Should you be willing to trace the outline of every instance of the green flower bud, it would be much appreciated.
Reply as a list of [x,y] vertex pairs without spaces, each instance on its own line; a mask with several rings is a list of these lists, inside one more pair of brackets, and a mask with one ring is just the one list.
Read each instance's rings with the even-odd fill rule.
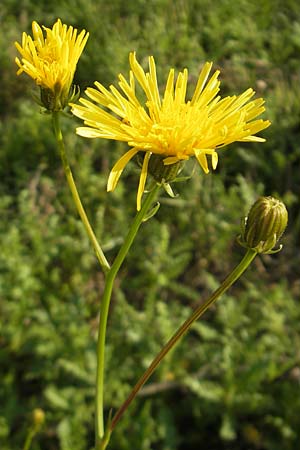
[[[173,164],[165,165],[163,161],[166,157],[164,154],[164,156],[152,154],[150,160],[149,159],[148,171],[158,183],[168,183],[174,181],[184,165],[184,161],[179,161]],[[142,166],[142,158],[140,158],[138,153],[138,164]]]
[[260,197],[252,206],[247,217],[246,216],[242,234],[238,239],[240,244],[245,247],[256,251],[259,253],[274,253],[281,250],[282,246],[274,250],[273,249],[285,230],[288,222],[288,213],[285,206],[281,201],[269,196],[270,197]]
[[41,96],[41,104],[49,111],[53,111],[57,110],[56,99],[56,97],[53,91],[48,88],[41,88],[40,92]]
[[44,107],[49,111],[60,111],[67,107],[69,103],[73,102],[78,100],[80,93],[79,87],[73,86],[68,92],[62,89],[60,83],[56,83],[53,90],[46,88],[41,87],[40,92],[40,100],[37,100],[37,103]]

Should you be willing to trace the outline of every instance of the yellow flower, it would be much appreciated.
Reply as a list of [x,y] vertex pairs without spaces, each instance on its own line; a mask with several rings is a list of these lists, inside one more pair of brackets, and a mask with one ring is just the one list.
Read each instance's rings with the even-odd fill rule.
[[[253,135],[268,127],[271,122],[262,120],[253,120],[265,110],[263,98],[249,101],[255,93],[251,88],[239,95],[222,98],[218,95],[220,82],[218,79],[219,71],[215,72],[208,81],[212,63],[207,62],[202,69],[192,98],[186,101],[188,74],[187,68],[180,72],[175,83],[174,69],[170,70],[163,96],[161,97],[158,89],[154,57],[149,57],[149,72],[145,73],[136,58],[135,53],[130,53],[129,57],[131,69],[128,83],[122,74],[119,75],[119,90],[112,85],[108,91],[100,82],[95,82],[96,88],[87,88],[86,93],[91,101],[80,97],[81,105],[71,104],[73,114],[84,120],[85,127],[77,127],[77,134],[89,138],[103,138],[124,141],[131,147],[115,164],[109,176],[107,190],[114,190],[124,168],[131,158],[139,152],[145,152],[137,195],[137,210],[141,208],[141,198],[143,194],[151,156],[159,155],[165,165],[172,165],[195,156],[205,173],[209,172],[207,154],[211,157],[212,169],[216,168],[218,161],[218,154],[216,150],[235,141],[249,141],[264,142],[262,138]],[[138,99],[135,88],[136,80],[144,92],[146,100],[143,106]]]
[[23,72],[27,73],[41,88],[41,98],[45,107],[50,110],[61,110],[67,105],[71,94],[71,87],[77,63],[87,41],[89,34],[84,30],[77,36],[77,30],[70,26],[68,27],[58,19],[51,29],[43,26],[43,30],[35,20],[32,25],[33,38],[24,32],[22,36],[22,45],[15,41],[16,48],[22,56],[21,61],[17,56],[15,61],[19,68],[17,75]]

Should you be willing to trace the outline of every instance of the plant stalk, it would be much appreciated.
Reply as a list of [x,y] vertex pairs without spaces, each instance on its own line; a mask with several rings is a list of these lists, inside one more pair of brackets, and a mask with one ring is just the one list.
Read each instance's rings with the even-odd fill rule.
[[59,111],[52,112],[52,117],[54,132],[57,142],[63,166],[66,178],[76,207],[79,215],[84,226],[87,234],[94,249],[97,258],[105,274],[110,270],[110,266],[95,235],[86,214],[80,199],[68,160],[66,152],[62,134],[59,121]]
[[226,278],[217,290],[201,305],[196,309],[193,313],[180,327],[165,345],[153,360],[149,367],[140,378],[132,390],[127,398],[112,418],[110,425],[110,435],[125,412],[137,394],[153,373],[162,360],[177,343],[187,332],[195,321],[200,318],[203,314],[220,296],[226,292],[229,288],[244,272],[256,256],[257,252],[249,248],[241,261]]
[[136,215],[125,239],[123,244],[118,253],[109,271],[107,272],[105,286],[100,309],[100,317],[97,348],[97,364],[96,387],[96,450],[103,450],[106,446],[106,436],[104,436],[104,416],[103,405],[104,369],[105,347],[107,320],[114,280],[130,248],[142,222],[157,195],[160,186],[157,185],[147,196],[140,211]]
[[36,433],[37,432],[33,429],[31,429],[31,431],[30,429],[26,438],[26,440],[24,445],[23,450],[30,450],[31,444]]

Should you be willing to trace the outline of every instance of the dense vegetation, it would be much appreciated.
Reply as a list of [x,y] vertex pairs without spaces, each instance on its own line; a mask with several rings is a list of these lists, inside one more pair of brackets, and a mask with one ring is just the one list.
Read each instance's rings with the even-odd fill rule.
[[[61,0],[57,1],[5,0],[1,5],[0,50],[1,78],[0,103],[0,318],[0,449],[7,450],[22,448],[34,408],[43,408],[47,420],[33,443],[32,450],[87,450],[93,446],[93,423],[96,332],[103,279],[71,200],[57,153],[49,116],[42,114],[31,98],[32,83],[27,76],[16,77],[14,40],[20,41],[22,31],[30,31],[32,19],[51,27],[58,16],[66,23],[90,31],[90,39],[78,67],[76,82],[83,88],[97,80],[106,85],[116,81],[118,72],[128,73],[128,52],[135,49],[142,62],[150,54],[155,55],[161,87],[170,66],[189,69],[191,86],[204,60],[213,60],[216,67],[221,69],[222,95],[239,93],[250,86],[266,99],[267,111],[264,116],[272,121],[272,126],[262,133],[268,140],[263,144],[236,144],[222,150],[218,170],[206,176],[197,167],[191,180],[175,186],[180,195],[174,199],[161,196],[161,207],[156,216],[144,225],[119,276],[113,299],[108,334],[106,404],[113,408],[118,407],[136,380],[165,341],[195,306],[213,290],[240,258],[244,251],[235,242],[240,220],[258,194],[273,195],[285,201],[289,211],[289,226],[283,240],[284,250],[277,255],[259,257],[243,277],[217,305],[207,313],[162,365],[117,427],[110,443],[113,450],[298,450],[300,443],[299,421],[300,411],[300,284],[299,280],[300,100],[300,6],[296,0],[221,0],[215,3],[208,0],[111,0]],[[63,126],[75,176],[90,218],[111,259],[116,253],[134,211],[138,172],[133,163],[128,167],[114,193],[105,193],[108,172],[125,145],[106,141],[88,141],[75,136],[76,118],[65,118]]]

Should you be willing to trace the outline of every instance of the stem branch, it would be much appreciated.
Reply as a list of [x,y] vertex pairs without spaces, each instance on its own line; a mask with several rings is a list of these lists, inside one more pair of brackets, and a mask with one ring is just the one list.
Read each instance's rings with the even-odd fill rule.
[[52,114],[54,132],[57,142],[63,166],[66,178],[73,197],[73,199],[79,215],[92,245],[96,254],[98,260],[104,272],[107,273],[110,268],[110,266],[94,233],[86,214],[80,199],[73,177],[66,153],[62,134],[59,122],[59,112],[54,111]]
[[242,260],[227,277],[216,291],[201,305],[196,309],[193,313],[181,326],[170,339],[153,360],[149,367],[140,378],[132,390],[127,398],[112,418],[110,425],[110,433],[111,433],[139,391],[151,376],[162,360],[189,329],[196,320],[201,317],[204,312],[242,275],[257,254],[255,250],[248,249]]

